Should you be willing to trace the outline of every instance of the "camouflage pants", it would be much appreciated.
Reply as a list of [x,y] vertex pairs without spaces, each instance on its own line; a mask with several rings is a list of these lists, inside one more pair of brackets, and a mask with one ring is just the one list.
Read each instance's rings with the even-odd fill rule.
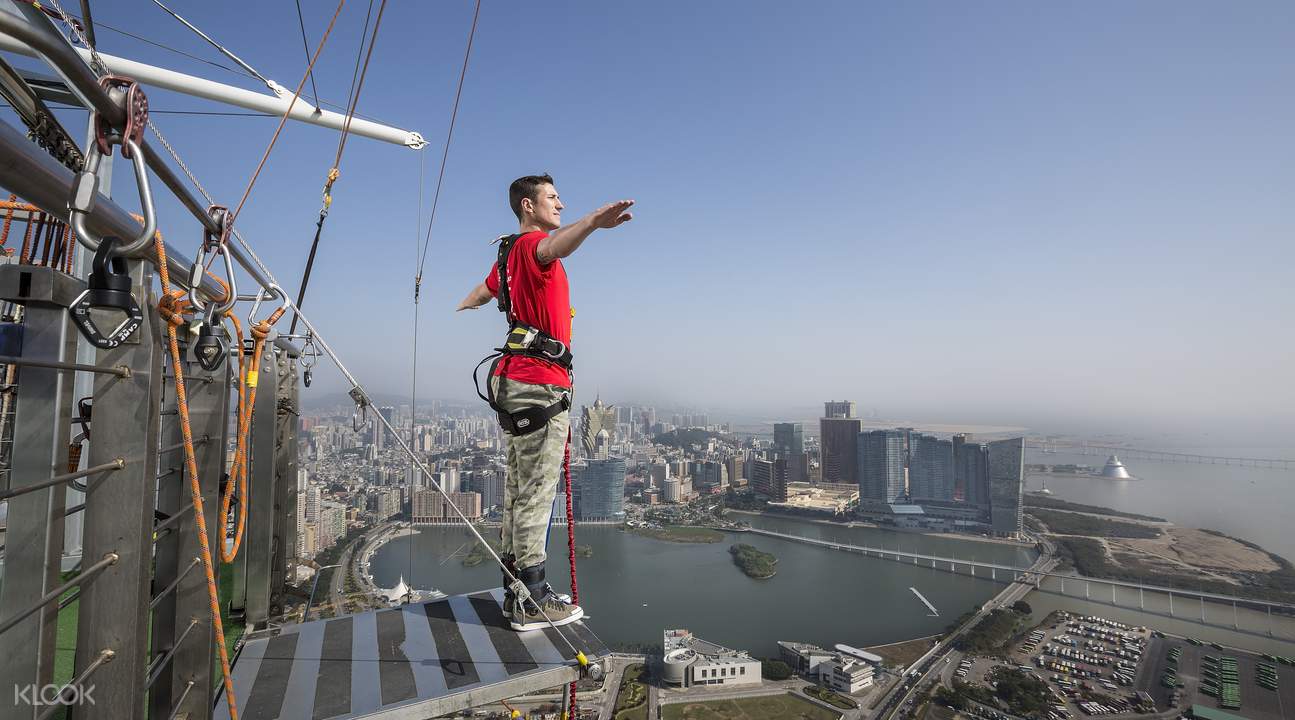
[[[518,570],[545,563],[548,532],[555,496],[560,480],[570,421],[569,411],[565,411],[551,419],[543,429],[519,436],[506,436],[507,477],[505,481],[501,536],[503,552],[515,554]],[[496,376],[490,380],[498,405],[512,413],[527,407],[551,405],[571,390],[559,386],[523,383]]]

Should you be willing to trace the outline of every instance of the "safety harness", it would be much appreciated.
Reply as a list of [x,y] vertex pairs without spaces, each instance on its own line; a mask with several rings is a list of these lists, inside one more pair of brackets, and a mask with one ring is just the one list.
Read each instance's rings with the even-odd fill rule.
[[[555,364],[572,374],[572,353],[566,344],[538,328],[519,321],[514,312],[509,288],[507,265],[508,257],[520,234],[500,237],[497,259],[499,286],[496,296],[499,309],[510,322],[509,330],[502,346],[479,362],[473,374],[474,383],[478,394],[497,414],[501,427],[506,434],[517,436],[524,435],[542,428],[554,417],[571,408],[570,393],[563,393],[561,399],[548,406],[535,406],[509,413],[498,402],[488,379],[495,376],[498,365],[505,357],[522,356],[536,358]],[[490,365],[484,394],[478,379],[479,369],[489,361]]]

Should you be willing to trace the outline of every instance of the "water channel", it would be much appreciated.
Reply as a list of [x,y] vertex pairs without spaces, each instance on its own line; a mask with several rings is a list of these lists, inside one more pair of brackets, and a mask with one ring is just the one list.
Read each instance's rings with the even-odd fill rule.
[[[995,595],[1003,585],[981,575],[952,574],[943,570],[835,551],[780,539],[730,533],[723,543],[681,544],[647,538],[610,526],[579,526],[578,543],[593,547],[593,557],[579,559],[581,600],[591,618],[590,623],[605,641],[616,646],[659,644],[663,628],[685,627],[711,640],[762,655],[776,654],[776,640],[796,640],[828,646],[839,642],[864,647],[939,633],[955,618]],[[1200,601],[1174,596],[1174,617],[1170,617],[1168,596],[1131,589],[1118,589],[1113,607],[1110,587],[1073,580],[1049,579],[1027,598],[1039,618],[1055,608],[1100,615],[1224,644],[1295,656],[1295,619],[1210,602],[1203,607],[1209,626],[1187,621],[1202,616]],[[423,527],[416,535],[394,538],[374,554],[370,568],[378,585],[393,587],[402,576],[415,587],[455,594],[496,586],[500,575],[489,563],[465,568],[460,561],[471,547],[469,531],[458,526]],[[1020,545],[764,516],[747,516],[754,527],[853,544],[1026,566],[1034,560],[1034,550]],[[746,578],[731,561],[727,548],[734,542],[747,542],[779,557],[778,575],[765,581]],[[564,528],[554,528],[550,536],[552,583],[561,590],[568,590]],[[941,613],[932,618],[908,588],[916,587]]]

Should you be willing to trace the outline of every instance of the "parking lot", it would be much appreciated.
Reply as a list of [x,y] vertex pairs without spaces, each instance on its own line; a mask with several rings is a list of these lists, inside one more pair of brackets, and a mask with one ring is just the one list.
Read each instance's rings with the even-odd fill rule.
[[[1026,634],[1026,638],[1012,648],[1008,662],[1046,683],[1055,701],[1050,718],[1056,720],[1088,716],[1133,714],[1165,709],[1164,705],[1151,706],[1149,697],[1138,695],[1139,673],[1144,671],[1144,655],[1151,633],[1147,628],[1129,626],[1106,618],[1058,613]],[[986,667],[978,670],[981,678],[992,669],[993,663],[985,663]]]
[[[1281,662],[1277,658],[1258,655],[1240,650],[1168,637],[1153,637],[1148,648],[1145,672],[1138,678],[1137,687],[1154,697],[1158,708],[1167,709],[1176,697],[1179,707],[1185,710],[1194,703],[1221,709],[1255,720],[1279,720],[1290,717],[1295,709],[1295,666]],[[1201,691],[1212,685],[1218,690],[1226,679],[1222,676],[1224,658],[1234,659],[1236,693],[1240,708],[1224,708],[1219,697]],[[1268,687],[1262,686],[1259,665],[1270,667]],[[1177,687],[1167,687],[1166,673],[1171,670],[1170,676],[1177,679]]]

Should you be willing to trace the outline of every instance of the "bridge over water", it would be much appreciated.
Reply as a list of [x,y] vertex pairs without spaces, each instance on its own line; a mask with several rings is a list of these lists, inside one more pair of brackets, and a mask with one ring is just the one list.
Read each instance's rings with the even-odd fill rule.
[[[1118,580],[1094,578],[1042,569],[1039,564],[1027,567],[892,549],[850,544],[801,536],[759,528],[744,528],[739,531],[843,551],[1005,583],[1022,581],[1032,583],[1039,591],[1077,597],[1066,592],[1066,584],[1070,583],[1072,589],[1083,587],[1083,599],[1119,607],[1126,607],[1195,623],[1263,636],[1276,637],[1273,631],[1272,615],[1295,616],[1295,604],[1252,598]],[[1241,628],[1238,620],[1238,607],[1266,613],[1268,620],[1267,632]],[[1232,607],[1232,624],[1208,621],[1206,617],[1206,602]],[[1168,600],[1167,612],[1147,606],[1147,594],[1167,596]],[[1110,588],[1112,598],[1108,601],[1092,592],[1093,585]],[[1125,599],[1133,590],[1137,592],[1137,602],[1121,602],[1117,590],[1125,590]],[[1195,608],[1198,604],[1200,609],[1200,616],[1186,612],[1187,607]]]
[[1069,454],[1094,455],[1116,455],[1132,458],[1172,463],[1230,465],[1288,470],[1295,469],[1295,460],[1279,458],[1261,458],[1196,454],[1091,443],[1081,441],[1037,440],[1029,439],[1026,444],[1027,450],[1045,453],[1063,452]]

